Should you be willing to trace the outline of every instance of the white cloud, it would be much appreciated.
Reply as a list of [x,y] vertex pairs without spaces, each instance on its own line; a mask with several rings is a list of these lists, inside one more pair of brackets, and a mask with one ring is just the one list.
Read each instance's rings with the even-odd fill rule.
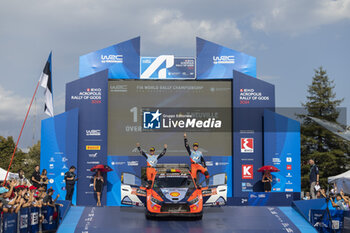
[[326,23],[333,23],[342,20],[346,19],[350,19],[350,0],[338,0],[328,1],[322,0],[319,8],[315,9],[314,14],[315,12],[315,16],[318,16],[320,20],[323,20],[325,24]]
[[194,37],[197,36],[203,37],[210,40],[216,40],[216,41],[224,39],[235,40],[239,40],[242,38],[242,34],[237,25],[234,19],[219,19],[215,20],[209,19],[196,19],[186,18],[180,11],[176,10],[159,10],[152,20],[152,27],[158,28],[154,32],[154,36],[157,44],[166,45],[177,45],[180,43],[186,47],[193,47]]
[[272,32],[281,32],[293,35],[298,35],[311,30],[316,29],[322,26],[332,24],[344,20],[350,19],[350,0],[307,0],[297,1],[275,0],[265,1],[265,5],[258,9],[254,9],[254,16],[250,21],[251,28],[255,30],[263,31],[267,33]]
[[[12,136],[16,141],[19,134],[29,106],[31,100],[31,96],[27,98],[17,94],[12,91],[8,90],[2,86],[0,86],[0,130],[0,136]],[[22,134],[20,142],[20,147],[24,148],[35,143],[38,140],[40,140],[40,130],[41,120],[48,117],[48,116],[43,113],[44,105],[43,88],[39,88],[35,97],[24,128]],[[59,106],[62,104],[58,104]]]
[[16,94],[12,91],[7,90],[0,86],[0,121],[13,120],[17,120],[24,119],[25,113],[26,115],[26,110],[29,104],[29,103],[28,99],[24,98],[23,97]]

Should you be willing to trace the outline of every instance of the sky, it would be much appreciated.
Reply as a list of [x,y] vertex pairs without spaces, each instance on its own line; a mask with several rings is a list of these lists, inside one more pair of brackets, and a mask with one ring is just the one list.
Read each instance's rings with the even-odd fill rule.
[[[310,85],[315,69],[321,66],[326,70],[330,79],[334,80],[336,97],[345,99],[340,106],[350,108],[350,84],[348,71],[350,67],[350,0],[238,0],[232,1],[186,0],[168,1],[150,0],[146,1],[138,0],[121,1],[117,0],[28,0],[24,1],[14,0],[8,1],[0,0],[0,135],[17,138],[35,87],[50,51],[53,51],[53,80],[54,108],[55,114],[64,113],[65,83],[78,79],[78,66],[79,56],[141,35],[141,56],[156,56],[166,54],[172,54],[176,56],[195,56],[195,40],[196,36],[248,54],[257,58],[257,77],[275,85],[277,107],[299,107],[306,99],[308,85]],[[48,117],[43,112],[43,89],[39,89],[19,145],[24,149],[40,139],[40,121]],[[347,119],[350,120],[350,113],[347,109]]]

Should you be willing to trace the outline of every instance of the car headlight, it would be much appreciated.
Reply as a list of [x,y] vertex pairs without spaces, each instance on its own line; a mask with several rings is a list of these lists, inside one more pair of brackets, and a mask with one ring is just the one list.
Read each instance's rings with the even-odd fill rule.
[[138,189],[137,188],[136,193],[142,195],[147,195],[147,192],[146,191],[141,189]]
[[213,193],[212,192],[212,190],[211,189],[207,189],[202,191],[202,195],[205,195]]
[[192,205],[198,202],[199,200],[199,198],[197,197],[195,198],[190,201],[188,201],[190,205]]
[[151,201],[154,203],[159,204],[161,203],[161,201],[153,197],[151,197]]

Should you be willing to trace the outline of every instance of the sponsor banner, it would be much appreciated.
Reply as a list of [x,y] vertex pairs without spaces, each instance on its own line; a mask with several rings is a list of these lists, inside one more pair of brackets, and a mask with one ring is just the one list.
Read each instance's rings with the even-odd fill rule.
[[247,105],[245,104],[251,105],[257,103],[259,106],[259,102],[269,101],[270,100],[270,96],[263,92],[263,91],[252,88],[240,88],[239,93],[240,106],[241,105]]
[[37,207],[31,207],[30,210],[30,228],[29,232],[35,232],[39,231],[39,208]]
[[296,193],[275,193],[269,192],[271,193],[261,192],[250,192],[248,196],[248,203],[246,203],[250,206],[290,206],[294,200],[299,200],[300,196]]
[[344,226],[344,211],[340,210],[329,210],[328,214],[326,209],[310,209],[310,213],[309,216],[311,224],[318,232],[333,232],[338,233],[345,232],[344,230],[343,232]]
[[196,70],[195,69],[195,58],[179,58],[172,55],[162,55],[157,57],[142,57],[140,63],[140,78],[143,79],[195,79]]
[[236,51],[206,40],[197,37],[196,39],[197,53],[196,57],[197,79],[232,79],[232,70],[235,70],[250,76],[256,77],[256,58],[248,55],[241,52]]
[[[79,110],[79,133],[78,138],[79,142],[78,153],[78,164],[77,177],[79,178],[76,191],[78,192],[77,201],[77,205],[95,205],[96,203],[93,188],[93,181],[91,177],[94,174],[89,170],[98,163],[105,164],[107,163],[107,126],[108,104],[107,99],[108,81],[107,79],[108,71],[106,70],[90,76],[68,83],[66,87],[66,111],[77,107]],[[104,190],[102,193],[102,202],[106,202],[106,186],[104,186]],[[83,98],[76,98],[80,96]]]
[[101,146],[99,145],[86,145],[86,150],[101,150]]
[[[60,194],[59,200],[65,200],[65,188],[64,173],[67,172],[70,166],[78,167],[77,161],[78,143],[78,109],[76,108],[66,112],[41,121],[41,154],[40,165],[41,169],[47,169],[49,182],[48,187],[52,187],[55,191],[56,194]],[[76,205],[76,192],[74,192],[72,203]]]
[[[107,203],[108,206],[121,206],[120,194],[121,176],[122,172],[126,172],[135,174],[141,178],[141,167],[146,167],[146,161],[144,157],[140,155],[136,156],[108,155],[108,165],[114,170],[107,173],[108,184]],[[227,179],[228,189],[227,196],[230,197],[232,196],[232,157],[228,156],[204,156],[208,166],[208,171],[210,176],[219,173],[227,173]],[[187,163],[190,167],[190,160],[188,156],[168,156],[166,155],[160,159],[159,164],[164,163]],[[200,183],[204,181],[204,176],[201,174],[199,174]]]
[[[263,191],[263,186],[261,183],[262,174],[256,171],[263,165],[263,116],[265,108],[274,109],[275,102],[274,99],[274,87],[273,85],[236,71],[233,74],[234,77],[232,86],[233,90],[233,155],[234,163],[233,167],[234,175],[234,197],[247,197],[248,193],[252,191]],[[263,98],[259,98],[242,103],[242,93],[258,93],[254,95],[265,97]]]
[[254,153],[254,138],[241,138],[241,153]]
[[29,216],[29,212],[30,214],[29,208],[21,208],[19,214],[19,225],[20,233],[27,233],[29,229],[28,230],[30,222]]
[[101,136],[101,130],[99,129],[89,129],[91,130],[86,130],[86,136]]
[[264,165],[273,165],[281,171],[273,174],[272,172],[273,179],[272,188],[272,192],[301,192],[301,183],[300,150],[300,123],[296,121],[275,113],[266,109],[264,112]]
[[140,71],[140,36],[135,38],[131,39],[109,47],[93,52],[87,54],[80,57],[79,62],[79,76],[80,78],[88,76],[104,70],[108,70],[108,78],[113,79],[138,79]]
[[17,222],[18,214],[16,213],[3,213],[2,222],[3,232],[17,232]]
[[[167,80],[109,80],[108,113],[108,155],[122,155],[139,156],[135,144],[138,141],[143,149],[147,152],[152,145],[158,150],[162,150],[164,144],[168,144],[168,148],[166,156],[177,156],[179,155],[188,156],[183,141],[184,132],[188,133],[187,135],[190,145],[194,142],[198,142],[200,148],[205,156],[213,154],[220,155],[232,156],[232,128],[229,124],[223,129],[206,129],[208,122],[210,127],[215,127],[216,119],[222,120],[222,125],[228,124],[223,120],[227,119],[232,123],[232,98],[231,84],[233,80],[222,80],[218,81],[208,80]],[[194,128],[184,127],[180,122],[184,120],[184,116],[192,114],[196,118]],[[147,125],[152,125],[151,129],[144,129],[144,114],[145,116]],[[160,128],[164,117],[167,128]],[[196,129],[198,123],[201,128]],[[192,126],[192,117],[189,126]],[[159,134],[163,130],[167,132]],[[172,124],[171,129],[168,123]],[[100,132],[104,134],[105,130]],[[91,127],[88,129],[95,129]]]
[[249,165],[245,164],[246,165],[242,165],[242,177],[243,181],[245,179],[253,179],[254,169],[252,164]]
[[42,210],[41,212],[44,217],[42,224],[42,230],[45,231],[52,231],[56,229],[57,227],[57,225],[58,217],[55,218],[53,217],[55,210],[53,207],[49,206],[44,206],[41,208]]
[[201,108],[193,107],[191,108],[142,108],[142,127],[143,131],[150,132],[222,132],[232,132],[231,120],[232,122],[231,115],[232,108]]

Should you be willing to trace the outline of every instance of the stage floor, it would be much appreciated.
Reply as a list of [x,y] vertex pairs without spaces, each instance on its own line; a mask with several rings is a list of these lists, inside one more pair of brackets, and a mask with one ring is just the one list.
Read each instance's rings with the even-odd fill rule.
[[203,219],[198,221],[174,220],[164,220],[160,221],[154,220],[146,220],[143,208],[131,207],[72,207],[58,230],[58,233],[74,232],[95,233],[107,233],[112,232],[135,233],[133,232],[158,233],[162,232],[171,233],[179,232],[190,233],[206,233],[259,232],[267,233],[278,232],[317,232],[300,214],[290,207],[267,207],[249,206],[245,207],[231,206],[219,207],[205,208]]

